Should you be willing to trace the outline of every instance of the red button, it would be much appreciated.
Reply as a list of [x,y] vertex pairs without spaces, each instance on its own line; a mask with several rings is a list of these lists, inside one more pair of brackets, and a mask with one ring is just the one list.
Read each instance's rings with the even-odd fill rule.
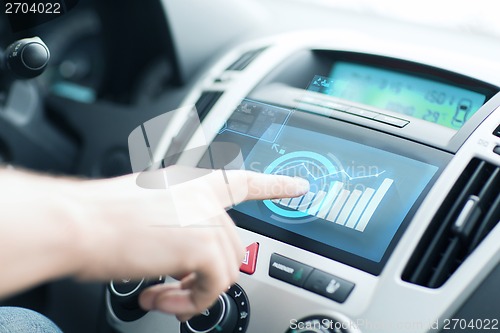
[[240,271],[247,274],[251,275],[255,273],[257,260],[259,245],[259,243],[253,243],[246,248],[246,251],[245,256],[240,267]]

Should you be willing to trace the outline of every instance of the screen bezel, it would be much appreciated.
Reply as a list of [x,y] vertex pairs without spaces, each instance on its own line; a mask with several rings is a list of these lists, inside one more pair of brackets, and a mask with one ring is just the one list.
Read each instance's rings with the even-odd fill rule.
[[[380,262],[373,261],[310,239],[306,237],[273,225],[233,209],[228,212],[235,222],[237,226],[242,228],[288,244],[346,264],[374,275],[379,275],[399,240],[428,192],[453,155],[424,145],[359,126],[332,119],[327,121],[320,121],[315,130],[325,134],[335,133],[335,137],[337,137],[387,151],[429,164],[437,166],[438,170],[418,198],[402,222],[387,248]],[[308,117],[321,117],[321,116],[308,114]]]
[[[429,145],[455,154],[466,140],[479,125],[494,109],[495,105],[490,105],[490,100],[500,91],[500,87],[487,83],[471,77],[421,63],[379,55],[339,50],[315,49],[304,49],[289,57],[265,76],[247,97],[254,98],[253,93],[269,85],[280,84],[306,91],[313,77],[317,75],[328,77],[331,69],[336,62],[346,62],[378,68],[433,81],[472,91],[487,96],[484,104],[462,127],[446,140],[431,138],[424,141]],[[383,131],[419,142],[418,137],[426,134],[418,128],[409,129],[407,125],[404,132],[396,129],[379,128],[374,121],[371,126],[379,131]],[[281,105],[287,107],[289,105]]]
[[[313,49],[300,51],[276,68],[265,78],[258,85],[261,86],[271,83],[282,83],[297,88],[303,89],[309,85],[311,78],[315,75],[329,77],[331,70],[335,63],[340,62],[347,62],[355,64],[377,68],[437,82],[472,91],[486,96],[485,104],[498,92],[500,88],[495,86],[473,78],[439,68],[419,63],[395,58],[371,54],[355,52],[334,50]],[[293,67],[293,71],[289,70]]]

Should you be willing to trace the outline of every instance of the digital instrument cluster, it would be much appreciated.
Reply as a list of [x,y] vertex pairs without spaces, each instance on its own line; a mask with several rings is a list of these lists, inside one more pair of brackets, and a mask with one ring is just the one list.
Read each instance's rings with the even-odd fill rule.
[[444,83],[431,79],[380,68],[347,62],[336,62],[331,71],[329,78],[333,82],[329,88],[324,88],[324,92],[333,96],[387,110],[438,124],[458,131],[476,112],[485,103],[486,95],[449,84]]

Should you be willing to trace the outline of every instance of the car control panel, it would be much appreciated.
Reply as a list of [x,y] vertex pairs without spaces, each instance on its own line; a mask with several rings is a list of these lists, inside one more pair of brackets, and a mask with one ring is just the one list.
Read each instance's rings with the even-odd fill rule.
[[[422,49],[420,56],[381,37],[376,43],[367,37],[345,33],[337,37],[329,31],[308,31],[273,37],[244,44],[229,53],[208,69],[187,97],[183,107],[195,106],[201,125],[181,137],[188,140],[174,163],[200,167],[217,144],[231,143],[239,149],[237,166],[228,162],[216,167],[222,169],[241,168],[262,173],[306,178],[311,186],[309,192],[302,197],[247,202],[234,206],[228,213],[236,223],[241,240],[248,246],[238,282],[219,297],[212,307],[185,323],[179,323],[174,316],[155,312],[145,313],[132,304],[137,293],[150,284],[166,283],[170,280],[145,280],[131,284],[111,284],[107,296],[108,319],[114,328],[123,333],[163,331],[189,333],[223,332],[350,333],[421,333],[438,330],[443,319],[450,318],[500,262],[500,125],[500,74],[500,68],[491,68],[456,54],[442,55]],[[171,128],[184,128],[180,117],[177,126],[168,126],[155,156],[166,156],[170,142],[178,142]]]

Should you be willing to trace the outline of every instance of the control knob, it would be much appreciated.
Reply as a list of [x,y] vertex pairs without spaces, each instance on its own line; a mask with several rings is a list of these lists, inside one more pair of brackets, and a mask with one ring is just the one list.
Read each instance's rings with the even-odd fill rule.
[[50,53],[48,48],[44,42],[38,37],[34,37],[32,38],[27,38],[16,41],[6,48],[2,64],[5,70],[10,71],[16,78],[27,79],[33,78],[41,74],[46,68],[50,58]]
[[236,327],[238,313],[235,301],[225,293],[220,295],[214,305],[200,314],[194,317],[181,325],[181,332],[186,333],[232,333]]
[[165,278],[159,276],[158,278],[150,279],[144,278],[140,280],[124,279],[111,281],[108,286],[109,294],[109,302],[115,316],[121,320],[126,322],[135,321],[148,313],[140,308],[138,298],[142,291],[151,286],[163,283]]
[[250,307],[248,297],[242,288],[237,284],[233,284],[224,294],[220,295],[215,303],[208,309],[186,322],[181,324],[181,333],[245,333],[248,326],[250,315]]

